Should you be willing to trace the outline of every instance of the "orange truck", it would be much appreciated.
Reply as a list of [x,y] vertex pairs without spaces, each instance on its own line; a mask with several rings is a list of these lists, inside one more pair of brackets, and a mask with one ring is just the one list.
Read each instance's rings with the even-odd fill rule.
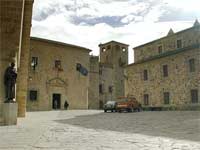
[[121,112],[123,111],[130,112],[139,111],[137,112],[141,111],[142,107],[141,109],[141,104],[133,97],[119,97],[118,100],[116,108],[117,112]]

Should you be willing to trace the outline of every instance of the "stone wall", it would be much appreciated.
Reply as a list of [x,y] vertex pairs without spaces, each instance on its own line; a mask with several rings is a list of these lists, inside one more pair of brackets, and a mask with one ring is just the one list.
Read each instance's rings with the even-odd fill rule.
[[197,23],[191,28],[181,31],[177,33],[172,33],[168,35],[167,36],[145,44],[134,48],[134,61],[137,62],[151,57],[160,54],[158,49],[161,45],[162,48],[162,52],[160,53],[166,53],[164,52],[172,51],[175,49],[177,49],[177,40],[181,40],[182,42],[182,47],[186,47],[200,42],[200,25]]
[[89,103],[88,108],[91,109],[99,109],[99,57],[97,56],[90,56],[90,68],[89,75],[90,79],[89,90],[89,98],[88,96]]
[[[53,94],[61,94],[61,109],[64,109],[64,103],[66,99],[69,104],[69,109],[88,109],[88,101],[89,79],[89,74],[85,76],[75,69],[78,62],[88,70],[89,70],[89,50],[87,49],[72,45],[62,43],[53,41],[36,38],[31,38],[31,51],[29,65],[29,91],[34,90],[38,91],[38,97],[36,101],[31,101],[29,96],[27,102],[27,109],[32,111],[35,110],[52,110],[52,102]],[[38,57],[38,63],[35,69],[35,71],[30,65],[33,57]],[[55,60],[61,60],[61,68],[59,69],[55,68]]]
[[[164,107],[172,106],[181,107],[185,105],[189,106],[190,105],[198,105],[199,103],[191,104],[191,90],[196,89],[200,92],[200,67],[199,69],[200,61],[200,49],[199,45],[194,48],[190,48],[178,53],[159,58],[156,58],[152,60],[134,64],[130,65],[126,68],[126,74],[128,78],[125,83],[126,95],[132,95],[136,97],[136,99],[144,105],[144,94],[149,94],[149,106],[160,106]],[[195,72],[189,72],[189,59],[195,58]],[[164,105],[164,99],[163,92],[170,92],[170,101],[169,105]],[[163,77],[163,65],[168,65],[168,77]],[[148,71],[148,80],[144,81],[144,75],[143,73],[145,69]],[[198,97],[200,103],[200,93]]]

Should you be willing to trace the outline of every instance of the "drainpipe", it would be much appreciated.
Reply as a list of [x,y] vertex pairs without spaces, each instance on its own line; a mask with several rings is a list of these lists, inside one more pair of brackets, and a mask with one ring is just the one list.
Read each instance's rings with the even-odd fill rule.
[[24,14],[25,2],[25,0],[23,0],[22,5],[21,20],[20,32],[19,43],[19,50],[18,55],[17,68],[21,67],[20,66],[20,59],[21,55],[22,43],[23,29]]

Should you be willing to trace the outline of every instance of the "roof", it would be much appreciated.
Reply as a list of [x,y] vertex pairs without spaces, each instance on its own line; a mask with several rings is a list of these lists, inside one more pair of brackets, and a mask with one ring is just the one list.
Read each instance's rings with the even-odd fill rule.
[[91,50],[87,48],[75,45],[61,42],[52,40],[46,39],[35,37],[31,37],[30,39],[32,40],[44,42],[49,43],[60,45],[65,46],[76,48],[79,48],[87,51],[90,52]]
[[149,42],[135,47],[132,49],[135,49],[140,48],[147,45],[152,44],[155,42],[156,42],[162,39],[168,38],[168,37],[176,35],[181,33],[186,32],[195,28],[200,27],[200,25],[195,25],[197,26],[193,26],[184,30],[182,30],[173,34],[168,35],[155,40]]
[[181,48],[171,51],[166,52],[159,55],[153,56],[143,60],[139,61],[136,62],[128,65],[125,67],[129,67],[137,64],[140,64],[151,61],[162,58],[174,55],[180,53],[187,51],[192,50],[196,48],[200,48],[200,44],[195,44],[187,47]]
[[112,41],[107,42],[103,44],[101,44],[100,42],[99,47],[103,45],[106,45],[110,43],[115,43],[127,46],[128,46],[130,45],[126,44],[112,40]]

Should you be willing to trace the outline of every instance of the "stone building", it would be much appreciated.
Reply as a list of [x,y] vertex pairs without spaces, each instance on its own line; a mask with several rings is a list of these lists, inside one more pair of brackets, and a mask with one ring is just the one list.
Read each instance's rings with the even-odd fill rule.
[[[124,68],[128,63],[128,46],[129,45],[114,41],[112,41],[99,45],[100,51],[100,57],[98,61],[98,57],[93,57],[90,59],[91,67],[92,65],[90,72],[91,76],[90,77],[91,83],[95,77],[95,81],[96,82],[90,85],[92,90],[89,91],[91,95],[89,99],[89,103],[92,103],[95,100],[96,102],[95,101],[95,106],[89,108],[102,108],[104,103],[105,103],[110,100],[114,100],[116,101],[118,97],[123,96],[124,96],[125,92],[124,85],[124,81],[125,77],[124,76]],[[96,99],[99,95],[98,102],[95,99]],[[96,95],[95,92],[99,92]]]
[[31,40],[31,47],[29,67],[29,77],[27,106],[27,110],[35,111],[36,110],[45,110],[60,109],[64,109],[65,100],[67,100],[69,104],[69,109],[88,109],[88,100],[89,80],[89,76],[88,72],[89,68],[89,54],[90,50],[86,48],[78,46],[44,39],[32,37]]
[[200,26],[197,20],[192,27],[176,33],[175,34],[171,28],[168,35],[164,37],[134,48],[134,54],[135,62],[131,64],[126,67],[125,75],[128,77],[125,83],[126,95],[132,95],[136,97],[138,101],[142,103],[145,107],[176,107],[179,109],[185,109],[191,107],[198,107],[200,103],[200,93],[199,95],[200,87]]
[[28,66],[30,39],[30,33],[32,13],[33,0],[0,0],[0,121],[1,123],[2,104],[5,99],[4,78],[4,74],[5,70],[11,62],[15,62],[17,65],[18,76],[17,85],[16,99],[18,103],[18,116],[23,117],[25,116],[26,108],[27,88],[28,70]]

